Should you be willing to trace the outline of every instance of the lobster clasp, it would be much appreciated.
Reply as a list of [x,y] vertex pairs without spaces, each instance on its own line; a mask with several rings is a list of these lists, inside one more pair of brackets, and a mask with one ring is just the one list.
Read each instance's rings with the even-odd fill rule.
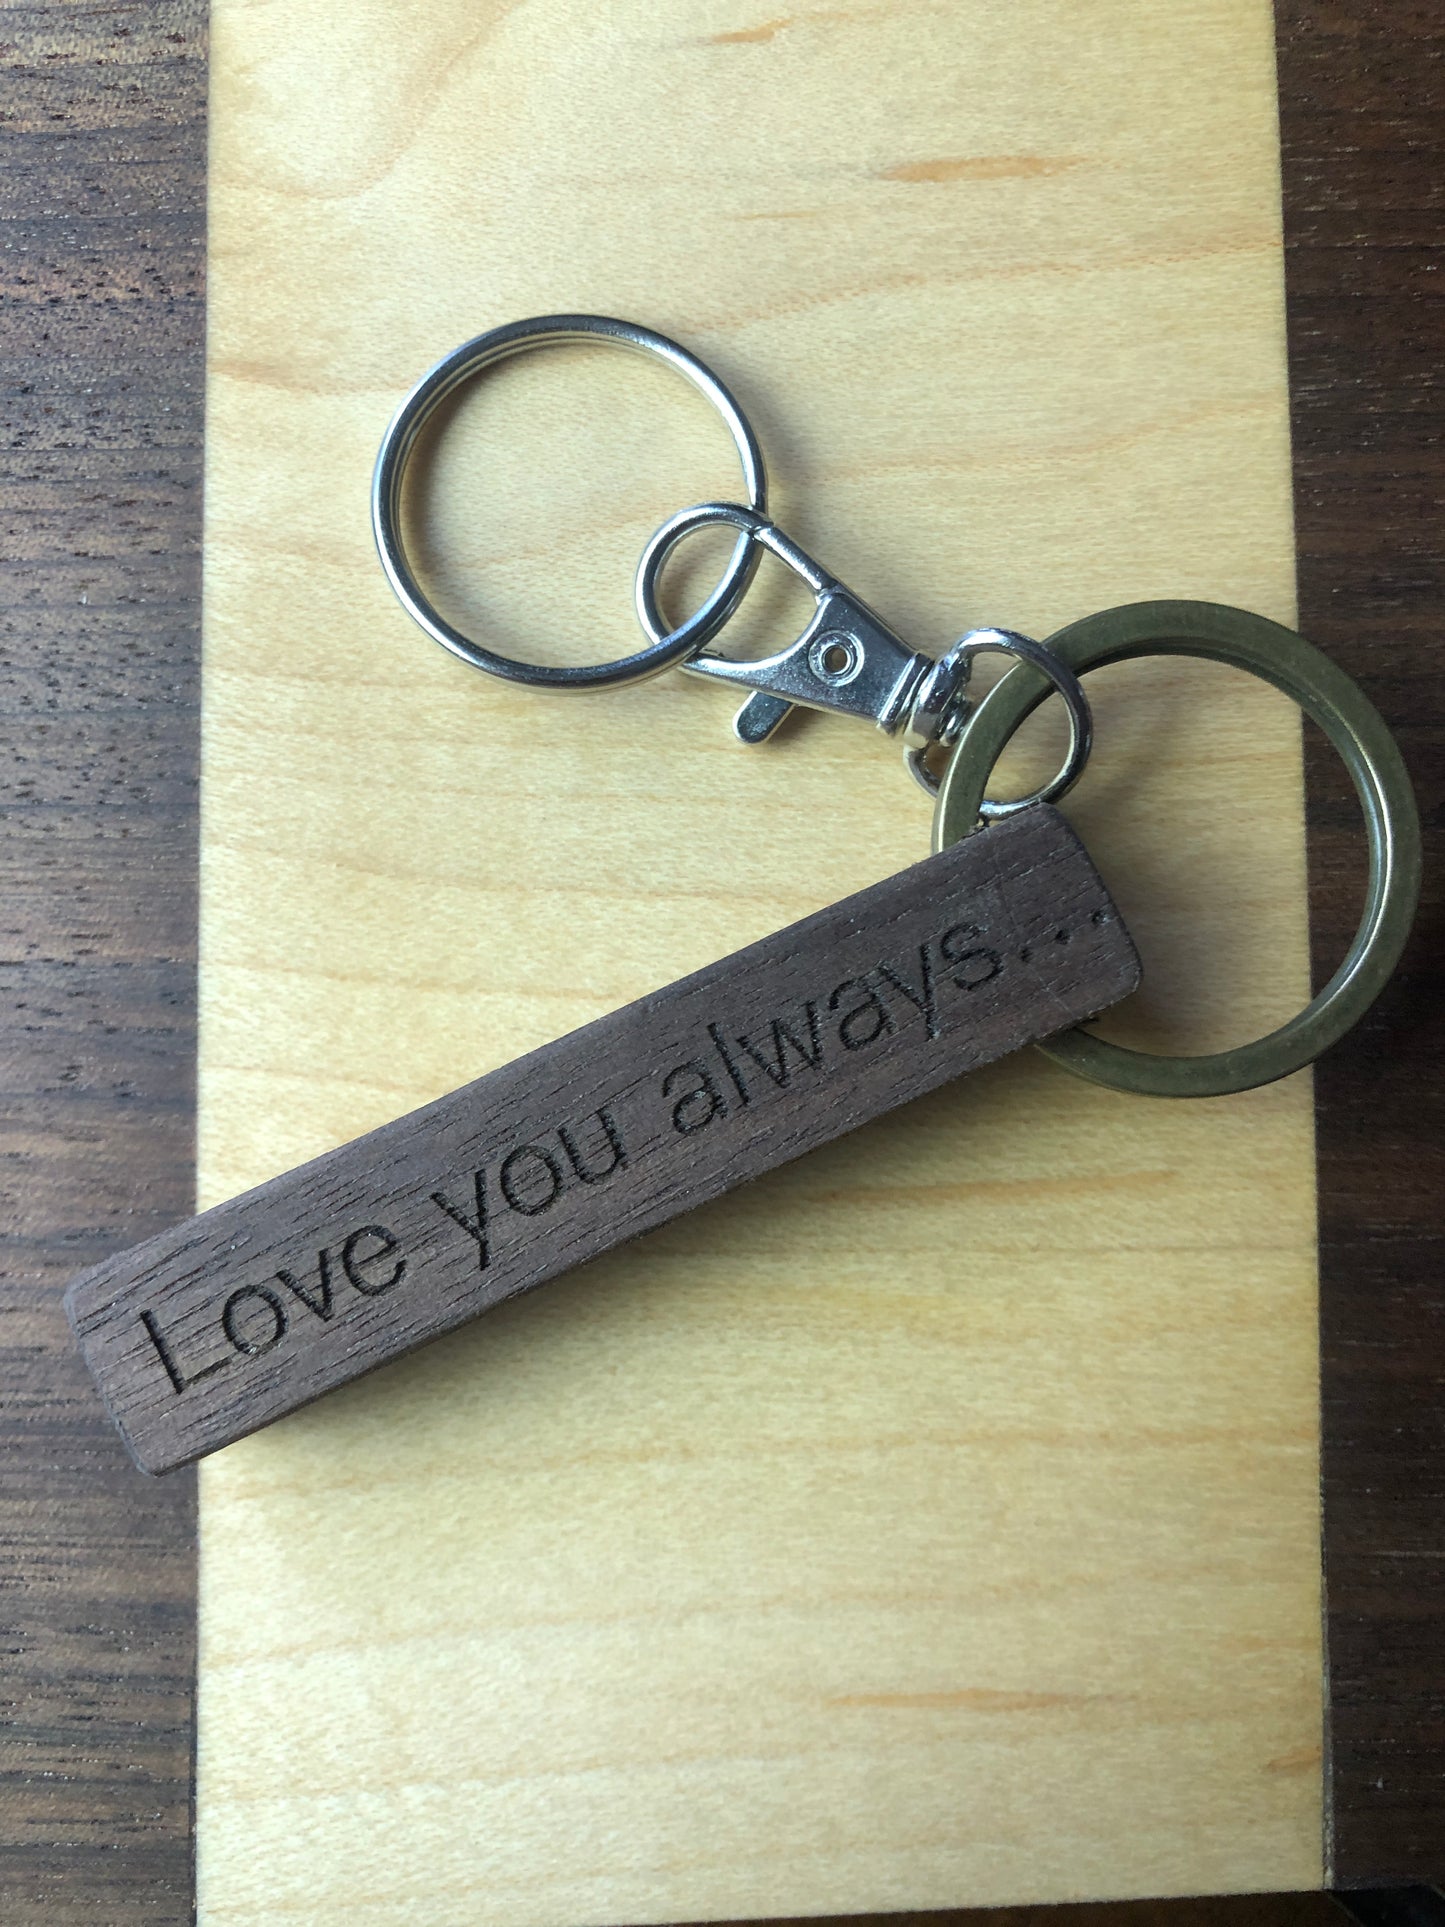
[[775,555],[813,590],[815,609],[801,635],[784,650],[763,659],[739,661],[706,651],[702,645],[724,624],[726,613],[708,618],[695,651],[679,660],[679,667],[750,692],[734,720],[734,731],[745,744],[766,741],[795,705],[858,717],[903,740],[908,769],[925,790],[936,794],[941,777],[929,753],[953,747],[969,714],[969,679],[976,655],[995,651],[1032,665],[1062,695],[1070,720],[1070,750],[1058,776],[1034,796],[985,806],[986,813],[1005,814],[1043,798],[1056,801],[1078,777],[1090,752],[1091,724],[1087,699],[1072,671],[1043,645],[1011,631],[990,628],[970,631],[936,659],[910,649],[895,632],[758,510],[714,501],[681,511],[660,527],[645,547],[636,576],[636,604],[642,625],[659,648],[671,641],[658,605],[656,584],[668,555],[685,536],[705,526],[726,523]]
[[912,717],[922,686],[936,666],[931,658],[911,649],[859,599],[817,565],[781,529],[753,510],[728,503],[705,503],[676,514],[657,531],[646,547],[637,573],[637,602],[644,626],[654,633],[664,627],[657,603],[657,579],[670,552],[684,537],[705,526],[724,523],[737,527],[775,555],[810,587],[816,599],[813,614],[801,635],[784,650],[762,659],[739,661],[703,650],[680,664],[684,669],[750,692],[734,722],[736,734],[748,744],[766,740],[795,704],[858,717],[893,735]]

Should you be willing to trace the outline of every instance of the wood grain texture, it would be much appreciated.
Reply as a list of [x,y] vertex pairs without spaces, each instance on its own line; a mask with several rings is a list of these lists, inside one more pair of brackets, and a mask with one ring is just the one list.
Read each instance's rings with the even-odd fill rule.
[[[1445,392],[1440,381],[1445,241],[1445,22],[1437,6],[1328,5],[1282,0],[1279,39],[1301,616],[1311,635],[1362,683],[1395,727],[1417,786],[1426,838],[1425,890],[1415,938],[1392,988],[1353,1039],[1318,1068],[1325,1526],[1331,1718],[1333,1879],[1342,1886],[1445,1876],[1445,1559],[1439,1534],[1445,1467],[1439,1273],[1445,1206],[1445,1036],[1439,989],[1445,765],[1445,545]],[[1354,925],[1360,896],[1359,832],[1349,783],[1326,747],[1312,741],[1307,758],[1312,925],[1319,977],[1333,967]]]
[[[187,701],[184,589],[196,576],[185,528],[198,503],[175,454],[198,439],[198,407],[184,405],[199,269],[203,80],[196,9],[159,0],[149,8],[9,8],[6,17],[8,103],[31,102],[6,128],[7,358],[26,324],[42,347],[43,380],[22,379],[8,399],[14,439],[50,447],[52,470],[11,461],[8,528],[32,531],[6,575],[18,585],[5,643],[18,732],[36,788],[23,816],[10,796],[6,832],[18,969],[4,1037],[16,1114],[41,1126],[26,1153],[24,1249],[7,1248],[7,1291],[29,1337],[3,1354],[6,1397],[72,1418],[83,1474],[30,1421],[7,1441],[6,1527],[16,1583],[7,1621],[19,1634],[3,1806],[0,1888],[6,1921],[184,1919],[187,1547],[174,1529],[178,1491],[136,1478],[83,1390],[58,1310],[59,1286],[94,1234],[97,1171],[177,1215],[190,1205],[189,1145],[185,1130],[184,971],[140,1069],[173,1050],[177,1078],[161,1111],[107,1098],[106,1069],[134,1026],[138,972],[89,956],[59,909],[68,891],[92,908],[99,890],[146,955],[186,956],[185,875],[159,854],[190,820],[184,731],[149,761],[164,704]],[[1425,776],[1439,591],[1431,537],[1437,456],[1430,259],[1438,241],[1438,30],[1428,11],[1356,5],[1280,7],[1279,36],[1303,589],[1310,631],[1344,659],[1363,637],[1388,674],[1354,660]],[[1328,1408],[1327,1494],[1356,1537],[1331,1532],[1337,1715],[1338,1877],[1393,1878],[1439,1840],[1434,1714],[1439,1641],[1428,1585],[1411,1590],[1410,1575],[1431,1545],[1433,1438],[1427,1318],[1404,1316],[1390,1354],[1366,1288]],[[1325,1108],[1320,1129],[1343,1177],[1324,1227],[1326,1332],[1338,1276],[1350,1291],[1352,1236],[1440,1138],[1427,1119],[1429,1025],[1410,1037],[1422,1066],[1415,1113],[1402,1128],[1385,1105]],[[59,958],[64,988],[85,987],[82,1076],[24,1075],[43,1039],[11,1014]],[[1327,1917],[1318,1896],[1072,1908],[1046,1917],[1065,1923],[1283,1922]],[[148,856],[117,894],[65,828],[128,827],[146,825]],[[1341,925],[1350,833],[1342,824],[1311,876],[1312,903]],[[1419,1185],[1408,1205],[1425,1280],[1444,1186]],[[145,554],[144,603],[97,604],[95,572],[115,572],[134,596],[140,555],[157,547],[176,560]],[[126,1156],[95,1162],[93,1117],[98,1101]],[[95,735],[96,688],[106,716],[125,711],[140,733]],[[1036,1927],[1038,1908],[969,1914],[970,1922]],[[167,434],[162,492],[146,497],[158,424]],[[95,803],[97,779],[140,772]],[[1394,1243],[1391,1276],[1405,1279],[1404,1243]],[[50,731],[38,759],[31,716]],[[23,822],[58,828],[21,842]],[[63,1555],[52,1521],[65,1506]],[[136,331],[160,353],[135,354]]]
[[146,6],[7,6],[0,29],[0,337],[4,401],[0,645],[0,905],[0,1067],[5,1139],[0,1218],[0,1645],[4,1652],[0,1749],[0,1916],[8,1927],[184,1922],[189,1919],[194,1595],[193,1484],[139,1482],[99,1410],[66,1331],[60,1296],[68,1273],[193,1209],[192,1143],[205,66],[204,11],[185,0]]
[[67,1312],[103,1398],[141,1468],[162,1473],[220,1448],[486,1312],[1015,1050],[1097,1016],[1139,986],[1138,955],[1078,838],[1057,811],[1039,806],[969,835],[952,847],[511,1063],[424,1108],[89,1270],[67,1290]]
[[[753,411],[773,459],[780,520],[912,641],[933,646],[985,618],[1043,632],[1082,610],[1144,595],[1198,595],[1293,614],[1271,19],[1259,5],[1090,10],[982,5],[767,14],[741,6],[572,8],[268,9],[228,0],[215,17],[201,1134],[208,1201],[260,1180],[909,861],[927,816],[870,732],[819,722],[752,756],[728,741],[726,704],[676,678],[570,705],[467,677],[396,611],[370,557],[365,479],[394,401],[433,358],[495,319],[573,307],[638,315],[703,352]],[[1320,1880],[1316,1326],[1310,1093],[1304,1081],[1205,1107],[1130,1106],[1024,1058],[828,1148],[220,1454],[205,1467],[199,1844],[203,1917],[641,1920]],[[1076,811],[1158,985],[1133,1034],[1221,1043],[1286,1012],[1306,981],[1297,721],[1269,691],[1172,665],[1100,679],[1102,753]],[[628,646],[627,586],[640,542],[672,508],[735,486],[715,428],[640,362],[579,354],[512,363],[455,409],[411,510],[443,606],[508,648],[564,656]],[[1236,945],[1227,976],[1205,958],[1200,918]]]

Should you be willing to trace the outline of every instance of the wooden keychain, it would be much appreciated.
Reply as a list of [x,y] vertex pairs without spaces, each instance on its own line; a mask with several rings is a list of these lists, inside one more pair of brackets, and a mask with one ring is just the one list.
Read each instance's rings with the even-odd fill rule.
[[[674,341],[633,324],[596,316],[553,316],[507,325],[463,345],[420,380],[387,429],[374,473],[373,518],[380,560],[403,605],[430,635],[468,663],[513,681],[569,690],[619,686],[678,666],[743,693],[735,731],[746,744],[767,741],[795,704],[864,719],[901,742],[911,774],[936,797],[932,853],[914,866],[79,1275],[65,1294],[71,1324],[107,1407],[139,1466],[161,1473],[215,1450],[511,1298],[982,1064],[1032,1042],[1070,1071],[1125,1091],[1200,1097],[1248,1089],[1298,1070],[1349,1030],[1385,985],[1409,933],[1420,885],[1420,835],[1411,787],[1393,737],[1355,684],[1299,635],[1257,615],[1204,602],[1144,602],[1090,616],[1040,643],[1001,628],[972,631],[936,661],[914,650],[767,518],[764,458],[745,416],[719,378]],[[1264,1039],[1212,1056],[1178,1059],[1126,1050],[1078,1028],[1138,986],[1140,963],[1119,914],[1076,835],[1053,807],[1082,772],[1092,742],[1083,671],[1152,653],[1208,656],[1279,687],[1322,727],[1347,764],[1364,812],[1371,874],[1363,918],[1345,960],[1307,1008]],[[425,596],[402,546],[400,505],[407,464],[428,421],[458,387],[514,353],[596,339],[661,357],[702,392],[721,413],[739,453],[746,503],[705,503],[672,516],[646,545],[635,594],[647,645],[624,659],[583,667],[540,666],[496,655],[451,627]],[[813,592],[813,616],[787,649],[758,661],[733,661],[707,648],[739,607],[764,549],[778,556]],[[1019,801],[989,801],[984,786],[1014,730],[1054,690],[1069,711],[1070,749],[1053,781]],[[738,532],[722,581],[691,618],[670,629],[659,612],[658,579],[669,555],[691,532],[720,524]],[[968,693],[974,660],[1000,652],[1015,664],[976,705]]]

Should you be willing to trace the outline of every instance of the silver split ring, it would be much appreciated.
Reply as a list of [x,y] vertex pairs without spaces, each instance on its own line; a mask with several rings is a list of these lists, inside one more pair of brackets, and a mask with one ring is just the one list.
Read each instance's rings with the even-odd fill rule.
[[[971,632],[941,656],[935,670],[945,682],[951,680],[957,693],[938,718],[929,713],[929,692],[927,687],[915,708],[915,725],[949,749],[957,741],[969,709],[964,695],[975,656],[984,653],[1001,653],[1037,668],[1062,698],[1069,721],[1069,744],[1062,765],[1053,778],[1024,797],[1005,800],[981,799],[977,814],[985,821],[1001,820],[1040,803],[1057,803],[1075,784],[1085,769],[1092,747],[1092,715],[1089,701],[1075,672],[1047,646],[1013,631],[990,628]],[[909,768],[928,792],[937,794],[942,782],[928,768],[925,759],[927,744],[915,742],[905,749]]]
[[438,408],[465,382],[512,355],[545,346],[600,340],[654,355],[683,375],[718,411],[730,432],[740,461],[748,504],[761,515],[766,509],[765,461],[753,430],[730,391],[704,363],[664,335],[622,320],[590,315],[552,315],[506,324],[464,343],[425,374],[399,407],[382,440],[372,480],[372,521],[381,564],[398,599],[425,632],[459,658],[491,674],[515,682],[569,690],[617,686],[648,678],[696,653],[731,617],[746,591],[761,555],[751,533],[741,533],[719,583],[701,607],[679,628],[636,653],[607,662],[581,666],[542,665],[506,657],[471,640],[448,623],[423,592],[407,558],[400,531],[401,494],[407,465],[423,430]]

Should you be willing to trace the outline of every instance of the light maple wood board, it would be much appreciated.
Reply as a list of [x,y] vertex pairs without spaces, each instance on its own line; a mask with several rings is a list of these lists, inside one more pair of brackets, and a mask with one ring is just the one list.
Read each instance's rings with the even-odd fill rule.
[[[727,698],[682,676],[570,702],[485,680],[435,649],[394,605],[371,552],[366,493],[377,440],[401,393],[442,352],[497,321],[562,308],[621,313],[683,338],[731,382],[767,443],[779,520],[922,647],[989,620],[1037,632],[1123,599],[1203,595],[1291,619],[1293,586],[1271,11],[1265,1],[977,0],[770,12],[732,0],[572,5],[215,0],[203,828],[201,1202],[213,1203],[921,856],[929,814],[890,746],[862,727],[813,718],[756,752],[731,741]],[[1213,1103],[1169,1105],[1092,1090],[1029,1054],[974,1075],[224,1452],[203,1468],[198,1858],[205,1923],[627,1923],[1319,1884],[1323,1862],[1313,1153],[1308,1079]],[[1116,1034],[1214,1048],[1285,1016],[1307,986],[1298,724],[1282,698],[1219,670],[1165,662],[1100,675],[1097,761],[1070,807],[1141,943],[1149,983]],[[630,571],[645,535],[676,506],[738,488],[724,434],[673,376],[632,358],[573,351],[511,364],[456,408],[414,493],[414,531],[448,608],[504,648],[563,661],[630,649]],[[735,637],[783,639],[798,602],[764,577]]]

